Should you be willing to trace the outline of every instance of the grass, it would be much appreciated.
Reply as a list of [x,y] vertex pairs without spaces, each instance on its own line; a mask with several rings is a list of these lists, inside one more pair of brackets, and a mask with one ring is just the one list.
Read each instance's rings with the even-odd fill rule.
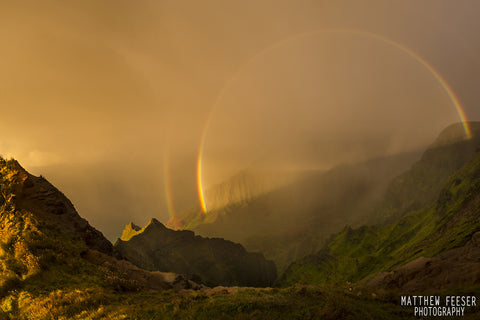
[[[387,295],[374,297],[369,292],[351,291],[347,287],[319,286],[294,286],[286,288],[269,288],[265,289],[245,288],[218,290],[204,290],[200,291],[186,290],[178,292],[172,290],[160,291],[120,292],[91,281],[87,274],[77,277],[51,270],[56,273],[57,282],[43,282],[51,277],[51,274],[42,279],[38,278],[24,287],[13,290],[1,300],[0,319],[163,319],[317,319],[409,319],[410,311],[399,306],[398,302]],[[38,287],[40,283],[49,284],[49,287]]]
[[123,294],[93,291],[71,291],[67,292],[58,290],[36,298],[24,293],[19,299],[19,307],[22,311],[17,315],[22,319],[48,319],[53,315],[59,319],[198,319],[337,319],[407,319],[410,311],[400,307],[396,303],[344,293],[337,289],[333,290],[317,287],[296,286],[284,289],[255,289],[244,288],[233,294],[226,294],[222,293],[211,295],[192,291],[180,293],[172,291],[166,291],[158,293],[145,292],[132,294]]

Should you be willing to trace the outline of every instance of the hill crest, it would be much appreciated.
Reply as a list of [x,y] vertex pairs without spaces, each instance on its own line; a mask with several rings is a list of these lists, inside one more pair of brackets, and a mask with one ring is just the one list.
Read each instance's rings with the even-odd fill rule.
[[193,231],[185,230],[173,230],[166,227],[154,217],[145,227],[132,233],[131,224],[127,225],[125,233],[132,235],[128,240],[118,239],[115,245],[115,251],[122,257],[130,261],[139,267],[153,271],[172,272],[186,274],[195,281],[199,281],[209,286],[225,285],[262,286],[270,286],[276,278],[276,269],[273,262],[266,260],[261,253],[248,252],[239,244],[219,238],[206,238],[196,235]]

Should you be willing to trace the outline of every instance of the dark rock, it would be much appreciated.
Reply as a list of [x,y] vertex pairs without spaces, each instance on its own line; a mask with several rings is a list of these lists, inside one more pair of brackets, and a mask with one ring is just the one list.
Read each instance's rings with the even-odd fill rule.
[[396,268],[389,272],[382,272],[371,278],[365,280],[363,283],[370,287],[381,288],[391,290],[399,290],[403,292],[436,292],[449,289],[465,287],[480,284],[480,249],[479,245],[480,237],[480,232],[476,232],[472,237],[470,241],[464,246],[445,251],[431,258],[420,257],[402,266]]
[[[185,274],[191,280],[210,286],[222,285],[227,286],[248,286],[261,287],[270,286],[276,278],[276,269],[273,261],[267,261],[261,253],[249,253],[239,244],[219,238],[204,238],[200,236],[195,236],[194,232],[186,230],[176,231],[167,228],[156,219],[152,219],[148,225],[126,241],[119,239],[114,246],[117,254],[140,267],[149,270]],[[130,228],[134,224],[129,224],[126,228]]]

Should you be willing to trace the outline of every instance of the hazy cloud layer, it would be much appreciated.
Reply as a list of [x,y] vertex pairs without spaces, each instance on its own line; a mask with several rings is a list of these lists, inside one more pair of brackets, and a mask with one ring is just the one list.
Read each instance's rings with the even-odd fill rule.
[[70,197],[82,215],[113,239],[131,219],[142,225],[152,216],[164,221],[168,218],[165,199],[164,154],[169,148],[172,194],[177,211],[196,204],[195,168],[200,139],[208,116],[219,94],[224,92],[211,118],[205,150],[205,184],[217,183],[248,165],[300,168],[326,168],[343,161],[351,162],[373,156],[407,151],[426,145],[444,126],[459,120],[446,94],[425,67],[400,49],[365,34],[342,32],[325,32],[299,37],[294,36],[318,30],[351,29],[367,31],[395,41],[417,53],[438,70],[459,97],[469,119],[480,119],[479,73],[480,69],[479,2],[475,1],[217,1],[3,1],[0,5],[0,107],[0,153],[14,157],[36,174],[43,174]]

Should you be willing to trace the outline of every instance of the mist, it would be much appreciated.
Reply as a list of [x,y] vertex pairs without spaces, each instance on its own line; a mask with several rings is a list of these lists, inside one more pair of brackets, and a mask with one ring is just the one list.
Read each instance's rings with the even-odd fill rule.
[[[326,170],[341,164],[361,162],[372,158],[406,153],[424,148],[448,125],[461,120],[446,91],[425,64],[432,66],[456,94],[469,120],[480,120],[479,96],[480,42],[478,37],[480,4],[476,1],[280,1],[87,1],[67,3],[60,1],[1,2],[0,7],[1,43],[0,76],[0,154],[15,158],[30,172],[44,176],[70,198],[82,216],[112,240],[119,236],[124,225],[132,221],[143,226],[152,216],[166,222],[172,214],[198,205],[196,170],[199,150],[203,142],[204,184],[206,188],[219,184],[245,169],[289,171]],[[410,50],[422,58],[414,58],[401,48]]]

